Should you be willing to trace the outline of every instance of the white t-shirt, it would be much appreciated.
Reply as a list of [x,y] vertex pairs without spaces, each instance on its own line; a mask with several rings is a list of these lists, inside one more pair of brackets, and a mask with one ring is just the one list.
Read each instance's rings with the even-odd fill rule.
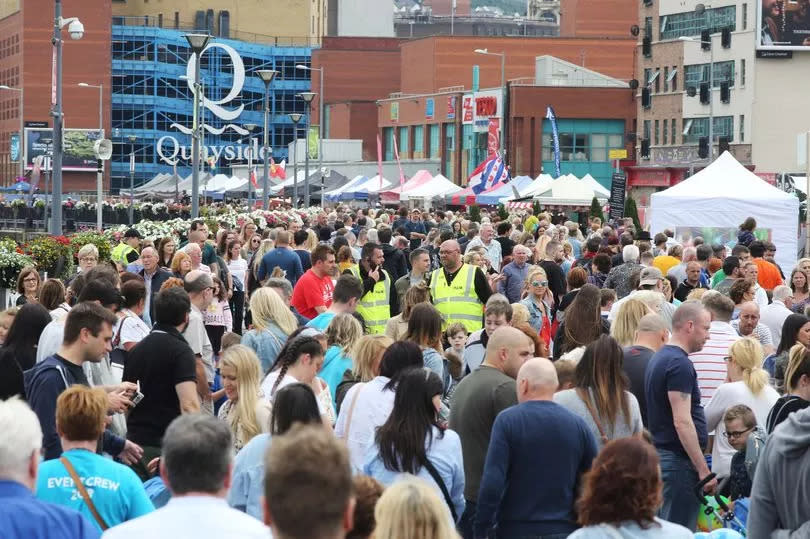
[[242,285],[245,286],[245,280],[247,269],[247,261],[240,257],[232,260],[228,263],[228,269],[230,273],[234,278],[238,278]]
[[769,412],[779,397],[777,391],[769,385],[765,386],[758,395],[754,395],[743,381],[724,383],[717,388],[711,400],[705,408],[708,431],[715,430],[715,436],[712,453],[712,471],[722,477],[729,475],[731,460],[735,452],[725,435],[726,431],[723,419],[725,412],[729,407],[740,404],[746,405],[752,409],[759,425],[764,429]]
[[[261,385],[261,390],[265,399],[272,403],[274,399],[275,395],[272,391],[281,370],[276,370],[269,373],[265,378]],[[291,384],[302,383],[287,373],[275,389],[276,394],[282,388]],[[316,394],[316,399],[321,415],[325,415],[327,411],[322,404],[321,399],[318,399]]]
[[189,316],[189,322],[183,336],[189,345],[195,355],[200,355],[206,372],[206,376],[209,383],[213,383],[214,379],[213,349],[206,331],[204,325],[202,314],[196,306],[192,304]]
[[149,326],[139,317],[130,311],[126,311],[126,316],[120,323],[120,336],[118,348],[125,349],[124,345],[127,343],[138,343],[142,340],[149,334],[150,330]]

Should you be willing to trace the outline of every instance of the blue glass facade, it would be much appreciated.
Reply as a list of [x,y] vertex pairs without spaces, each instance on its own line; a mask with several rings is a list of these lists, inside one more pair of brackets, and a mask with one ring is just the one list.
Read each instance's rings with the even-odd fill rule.
[[[191,52],[181,31],[155,27],[112,25],[112,139],[114,148],[111,164],[112,192],[129,186],[130,154],[132,146],[128,137],[135,136],[135,186],[139,185],[160,173],[171,173],[174,167],[161,157],[172,157],[177,148],[177,172],[182,178],[190,174],[191,137],[171,125],[176,124],[189,129],[193,126],[193,93],[185,77]],[[231,165],[247,163],[244,152],[252,135],[261,146],[263,123],[262,105],[265,85],[255,73],[261,69],[273,69],[279,72],[271,87],[269,107],[269,144],[276,163],[287,158],[287,146],[293,139],[293,125],[287,114],[293,112],[306,113],[306,104],[295,94],[310,90],[310,71],[295,68],[296,64],[310,65],[312,48],[272,46],[212,37],[212,42],[227,45],[241,57],[245,71],[244,85],[235,97],[230,98],[234,84],[234,64],[228,52],[218,47],[206,49],[201,59],[201,78],[205,98],[229,110],[245,107],[236,119],[224,120],[207,108],[203,108],[204,124],[212,129],[205,131],[203,145],[213,148],[209,155],[220,153],[213,172],[207,162],[203,167],[206,172],[229,173]],[[244,127],[253,123],[256,127],[251,135],[237,134],[228,124]]]

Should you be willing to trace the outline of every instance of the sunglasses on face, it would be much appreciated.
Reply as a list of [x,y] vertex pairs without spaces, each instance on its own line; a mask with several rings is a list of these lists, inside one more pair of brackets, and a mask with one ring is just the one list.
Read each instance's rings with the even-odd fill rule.
[[531,284],[532,286],[539,287],[545,287],[548,285],[548,281],[544,281],[546,280],[542,281],[532,281]]

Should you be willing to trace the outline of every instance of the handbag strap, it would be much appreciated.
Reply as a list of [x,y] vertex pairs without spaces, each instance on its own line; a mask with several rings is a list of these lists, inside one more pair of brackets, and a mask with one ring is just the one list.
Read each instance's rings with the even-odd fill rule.
[[345,426],[343,439],[348,440],[349,433],[354,410],[360,395],[366,384],[367,383],[359,383],[357,392],[352,401],[348,410],[347,415],[346,425]]
[[96,521],[104,532],[109,527],[106,523],[97,510],[93,502],[70,461],[63,455],[59,460],[64,465],[85,503]]
[[427,470],[440,489],[450,510],[454,522],[458,522],[458,518],[454,504],[443,480],[434,466],[426,456],[422,463],[424,468]]
[[584,389],[578,387],[577,393],[581,399],[585,404],[591,416],[599,431],[601,439],[603,445],[608,443],[609,439],[607,437],[596,412],[593,407],[591,402],[589,393],[586,393]]

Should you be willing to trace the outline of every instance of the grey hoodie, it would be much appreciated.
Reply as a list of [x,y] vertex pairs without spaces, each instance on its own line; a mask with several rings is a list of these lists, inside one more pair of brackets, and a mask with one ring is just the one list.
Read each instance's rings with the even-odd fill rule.
[[810,537],[810,407],[792,414],[776,428],[770,437],[759,459],[753,484],[749,514],[747,524],[749,537],[757,539],[794,539]]

